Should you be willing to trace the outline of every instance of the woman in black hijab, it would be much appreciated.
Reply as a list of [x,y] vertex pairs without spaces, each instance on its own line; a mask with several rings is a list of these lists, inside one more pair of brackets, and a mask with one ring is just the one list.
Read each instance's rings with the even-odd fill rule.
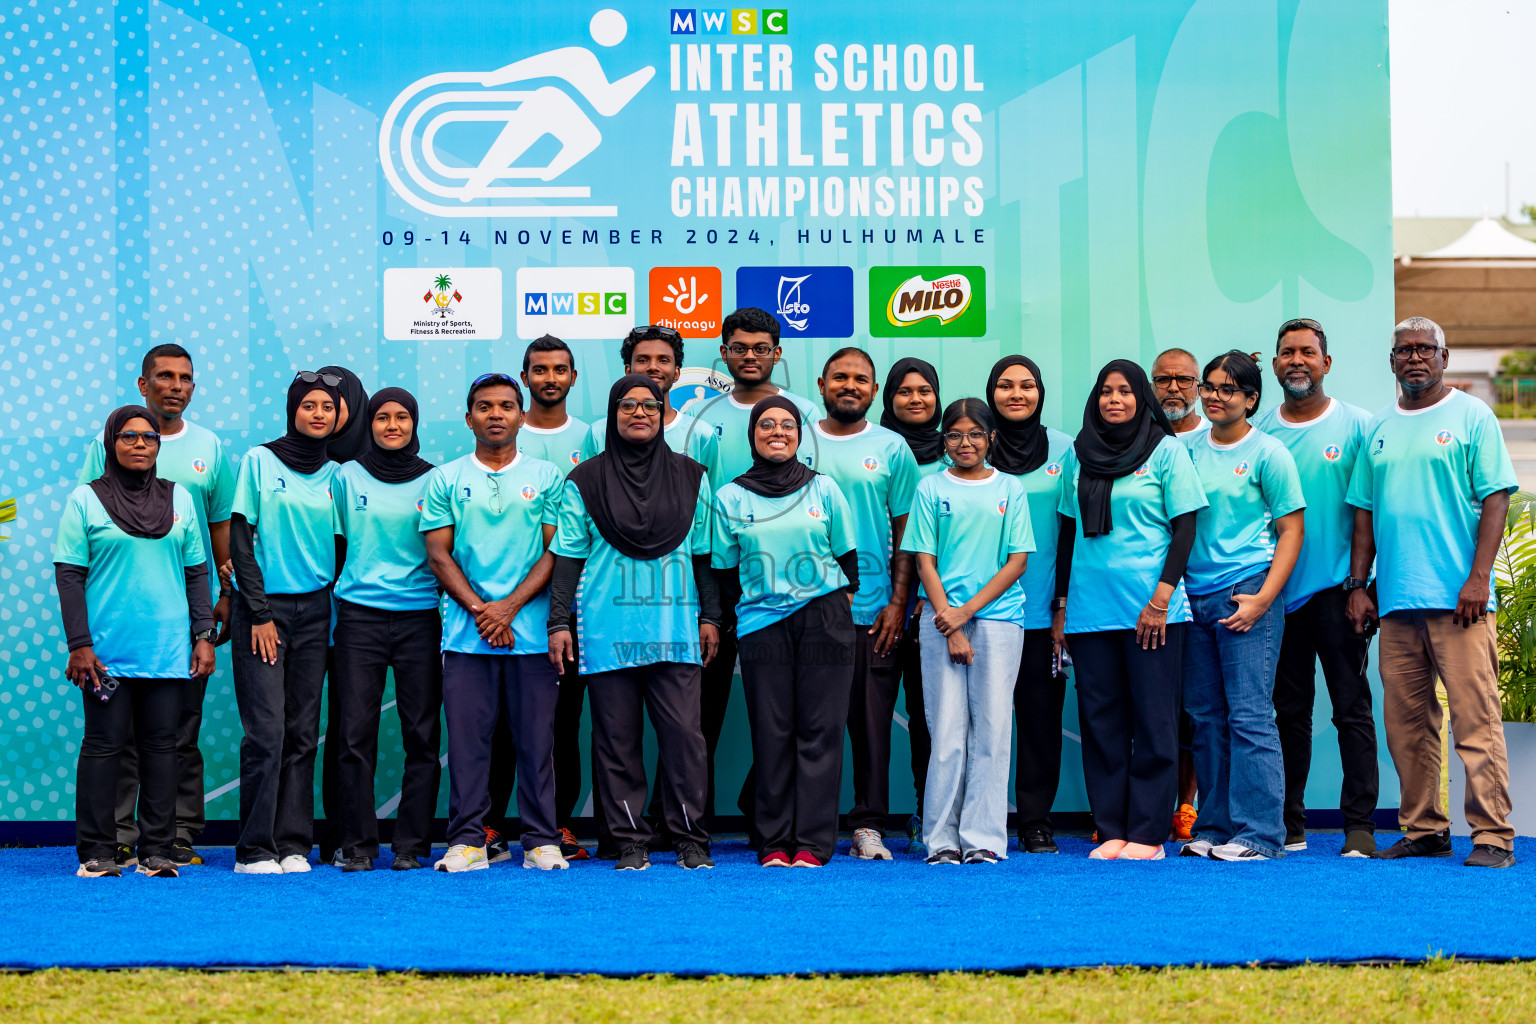
[[[76,489],[67,501],[53,557],[69,656],[65,675],[82,690],[85,727],[77,773],[77,847],[80,877],[118,876],[126,865],[153,876],[174,877],[179,873],[172,859],[178,777],[176,747],[184,684],[188,675],[205,678],[214,671],[213,624],[206,565],[194,500],[186,490],[156,476],[160,437],[155,416],[142,406],[125,406],[108,416],[103,441],[107,455],[101,477]],[[116,803],[122,754],[133,743],[138,755],[138,851],[119,860],[116,855]]]
[[[642,815],[648,791],[643,755],[643,708],[648,711],[659,744],[658,783],[663,824],[673,840],[680,868],[713,868],[702,820],[706,811],[706,750],[700,719],[702,670],[718,649],[719,598],[709,567],[710,493],[702,465],[668,447],[663,437],[664,394],[649,376],[634,374],[622,377],[609,390],[604,451],[572,469],[564,491],[556,536],[550,549],[556,558],[550,590],[549,654],[556,671],[564,673],[578,654],[569,626],[573,599],[577,601],[580,630],[580,673],[590,693],[593,729],[594,791],[600,814],[620,850],[618,870],[644,870],[649,864],[650,824]],[[584,568],[589,570],[578,598],[576,589]]]
[[344,872],[371,871],[379,846],[374,782],[383,693],[388,670],[394,669],[396,707],[405,755],[401,794],[392,844],[395,871],[421,867],[430,850],[430,837],[440,780],[440,716],[442,704],[441,623],[438,584],[429,567],[418,505],[425,497],[432,464],[419,457],[418,403],[407,390],[391,387],[374,394],[360,419],[368,444],[358,459],[336,468],[333,485],[339,519],[334,660],[329,682],[337,716],[328,730],[337,746],[334,775],[337,803],[337,840],[344,854]]
[[285,436],[251,449],[241,462],[232,509],[230,540],[236,590],[232,628],[235,689],[245,735],[241,743],[240,834],[236,849],[236,873],[307,872],[313,829],[313,775],[331,618],[331,584],[335,577],[337,516],[332,491],[336,466],[328,457],[328,442],[336,421],[340,380],[329,372],[300,371],[288,387]]
[[1101,370],[1083,415],[1083,427],[1065,461],[1053,634],[1063,650],[1070,643],[1078,699],[1085,781],[1100,845],[1089,855],[1096,859],[1161,859],[1177,794],[1178,725],[1184,625],[1191,617],[1181,582],[1195,534],[1195,513],[1208,502],[1186,447],[1176,439],[1144,372],[1129,360],[1114,360]]
[[1017,734],[1016,805],[1020,851],[1031,853],[1058,853],[1049,814],[1059,783],[1062,748],[1061,720],[1066,686],[1066,675],[1054,662],[1055,649],[1051,633],[1053,599],[1055,595],[1058,532],[1055,528],[1064,460],[1073,438],[1044,424],[1046,383],[1038,365],[1029,357],[1017,354],[1000,358],[990,372],[985,399],[996,421],[996,437],[987,459],[994,468],[1019,478],[1026,492],[1037,548],[1031,555],[1021,584],[1025,593],[1025,640],[1014,692]]
[[333,365],[323,367],[317,372],[341,378],[336,386],[338,394],[337,419],[335,431],[328,440],[328,458],[337,463],[345,463],[359,458],[372,447],[368,419],[369,395],[360,379],[348,368]]
[[755,758],[754,845],[763,866],[821,867],[830,861],[836,841],[844,733],[850,701],[855,640],[850,596],[859,589],[855,529],[849,506],[834,480],[810,469],[797,457],[803,423],[796,405],[780,394],[760,400],[751,411],[747,426],[753,461],[752,468],[721,488],[715,504],[712,553],[714,568],[725,571],[727,592],[740,595],[737,612],[740,660]]

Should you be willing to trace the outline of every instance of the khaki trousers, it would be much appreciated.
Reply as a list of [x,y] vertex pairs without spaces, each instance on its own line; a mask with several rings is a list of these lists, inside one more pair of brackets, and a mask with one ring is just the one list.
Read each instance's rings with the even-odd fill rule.
[[1514,833],[1507,817],[1511,809],[1508,768],[1497,679],[1495,617],[1491,614],[1467,629],[1453,623],[1451,610],[1396,611],[1382,618],[1380,632],[1380,671],[1384,688],[1383,716],[1389,750],[1401,784],[1399,821],[1412,839],[1449,829],[1450,821],[1439,801],[1442,762],[1440,736],[1442,710],[1435,693],[1437,675],[1444,685],[1448,696],[1452,739],[1466,770],[1465,813],[1474,842],[1511,850]]

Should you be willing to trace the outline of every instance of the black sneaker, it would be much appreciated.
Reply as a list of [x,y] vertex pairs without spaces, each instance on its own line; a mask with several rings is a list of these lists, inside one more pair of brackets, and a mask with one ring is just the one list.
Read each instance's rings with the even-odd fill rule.
[[1393,845],[1374,854],[1375,859],[1399,859],[1413,857],[1444,858],[1452,856],[1452,849],[1448,830],[1415,839],[1405,836]]
[[166,857],[158,855],[151,855],[138,862],[137,873],[153,877],[178,877],[178,870],[176,864]]
[[1027,854],[1059,854],[1059,848],[1054,840],[1052,832],[1046,828],[1037,826],[1026,829],[1022,837],[1020,845]]
[[171,852],[169,858],[179,867],[194,865],[200,865],[204,863],[203,859],[196,851],[188,840],[178,838],[173,840]]
[[93,858],[80,864],[76,873],[77,877],[121,877],[122,870],[112,859],[102,858]]
[[946,849],[934,853],[926,858],[926,863],[930,865],[962,865],[962,857],[958,850]]
[[649,856],[645,843],[630,843],[625,845],[616,865],[617,870],[630,870],[641,871],[646,870],[650,865]]
[[1472,867],[1505,868],[1515,865],[1516,860],[1511,850],[1507,850],[1488,844],[1475,844],[1472,852],[1464,862],[1464,866]]
[[126,844],[117,844],[114,848],[114,861],[119,868],[134,868],[138,866],[138,859],[132,847]]
[[396,854],[392,865],[391,870],[396,871],[402,871],[422,869],[423,865],[420,862],[419,858],[414,855],[408,854]]
[[340,869],[345,873],[365,872],[374,870],[373,858],[365,856],[346,857]]
[[702,869],[711,869],[715,866],[707,851],[699,844],[690,840],[683,840],[676,843],[676,858],[678,866],[687,870]]
[[988,850],[982,849],[976,849],[971,851],[964,856],[964,864],[995,864],[998,859],[997,855]]
[[1288,852],[1301,852],[1307,850],[1307,838],[1305,833],[1296,833],[1294,834],[1288,834],[1285,840],[1284,849]]

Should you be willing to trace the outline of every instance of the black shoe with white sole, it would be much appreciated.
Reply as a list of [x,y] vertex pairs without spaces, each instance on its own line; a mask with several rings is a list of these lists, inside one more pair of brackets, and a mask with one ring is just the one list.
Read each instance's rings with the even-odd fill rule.
[[1050,829],[1036,826],[1025,829],[1020,838],[1020,846],[1027,854],[1059,854],[1059,848]]
[[714,868],[714,863],[707,851],[699,844],[690,840],[680,840],[675,843],[676,861],[679,867],[689,870]]
[[1416,838],[1404,837],[1387,849],[1377,851],[1373,856],[1377,859],[1399,859],[1415,857],[1442,858],[1451,857],[1453,852],[1448,830]]
[[422,864],[417,856],[409,854],[396,854],[390,870],[397,871],[401,871],[422,869]]
[[1464,860],[1464,865],[1469,867],[1506,868],[1514,865],[1516,860],[1512,851],[1503,849],[1489,844],[1475,844],[1471,855]]
[[630,870],[641,871],[646,870],[650,866],[649,855],[646,845],[642,843],[630,843],[625,845],[616,865],[616,869],[621,871]]

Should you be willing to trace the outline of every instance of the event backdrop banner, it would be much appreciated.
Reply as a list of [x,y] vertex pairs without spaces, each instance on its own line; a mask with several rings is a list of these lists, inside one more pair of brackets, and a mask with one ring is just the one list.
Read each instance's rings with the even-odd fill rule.
[[[467,382],[487,370],[518,371],[526,341],[548,332],[571,340],[579,370],[570,411],[593,418],[620,368],[618,339],[634,324],[672,324],[689,340],[680,402],[711,398],[727,385],[717,347],[721,317],[741,303],[765,307],[783,322],[782,386],[813,399],[822,360],[843,344],[866,347],[881,371],[907,353],[937,364],[945,400],[978,393],[995,358],[1021,350],[1036,359],[1047,383],[1046,421],[1073,433],[1098,366],[1180,345],[1203,359],[1230,347],[1270,352],[1279,322],[1303,314],[1327,324],[1334,356],[1333,393],[1374,410],[1393,394],[1384,356],[1393,314],[1386,0],[988,0],[938,7],[913,0],[854,0],[747,9],[520,2],[233,4],[31,2],[0,14],[0,332],[0,497],[16,497],[20,512],[0,550],[0,819],[72,819],[82,697],[62,677],[66,654],[53,580],[52,547],[61,510],[108,410],[132,398],[144,349],[176,341],[194,354],[198,385],[189,416],[220,434],[232,459],[282,432],[285,386],[296,368],[349,365],[371,390],[399,384],[420,397],[424,456],[442,462],[469,450],[462,403]],[[239,725],[225,647],[207,697],[203,735],[211,819],[237,815]],[[745,712],[737,695],[722,745],[719,811],[731,813],[747,760]],[[1310,806],[1337,806],[1338,769],[1322,696]],[[387,815],[399,793],[399,730],[385,705],[378,800]],[[1059,810],[1085,809],[1071,691]],[[904,717],[897,715],[895,810],[912,806]],[[1390,765],[1383,763],[1383,804],[1396,804]]]

